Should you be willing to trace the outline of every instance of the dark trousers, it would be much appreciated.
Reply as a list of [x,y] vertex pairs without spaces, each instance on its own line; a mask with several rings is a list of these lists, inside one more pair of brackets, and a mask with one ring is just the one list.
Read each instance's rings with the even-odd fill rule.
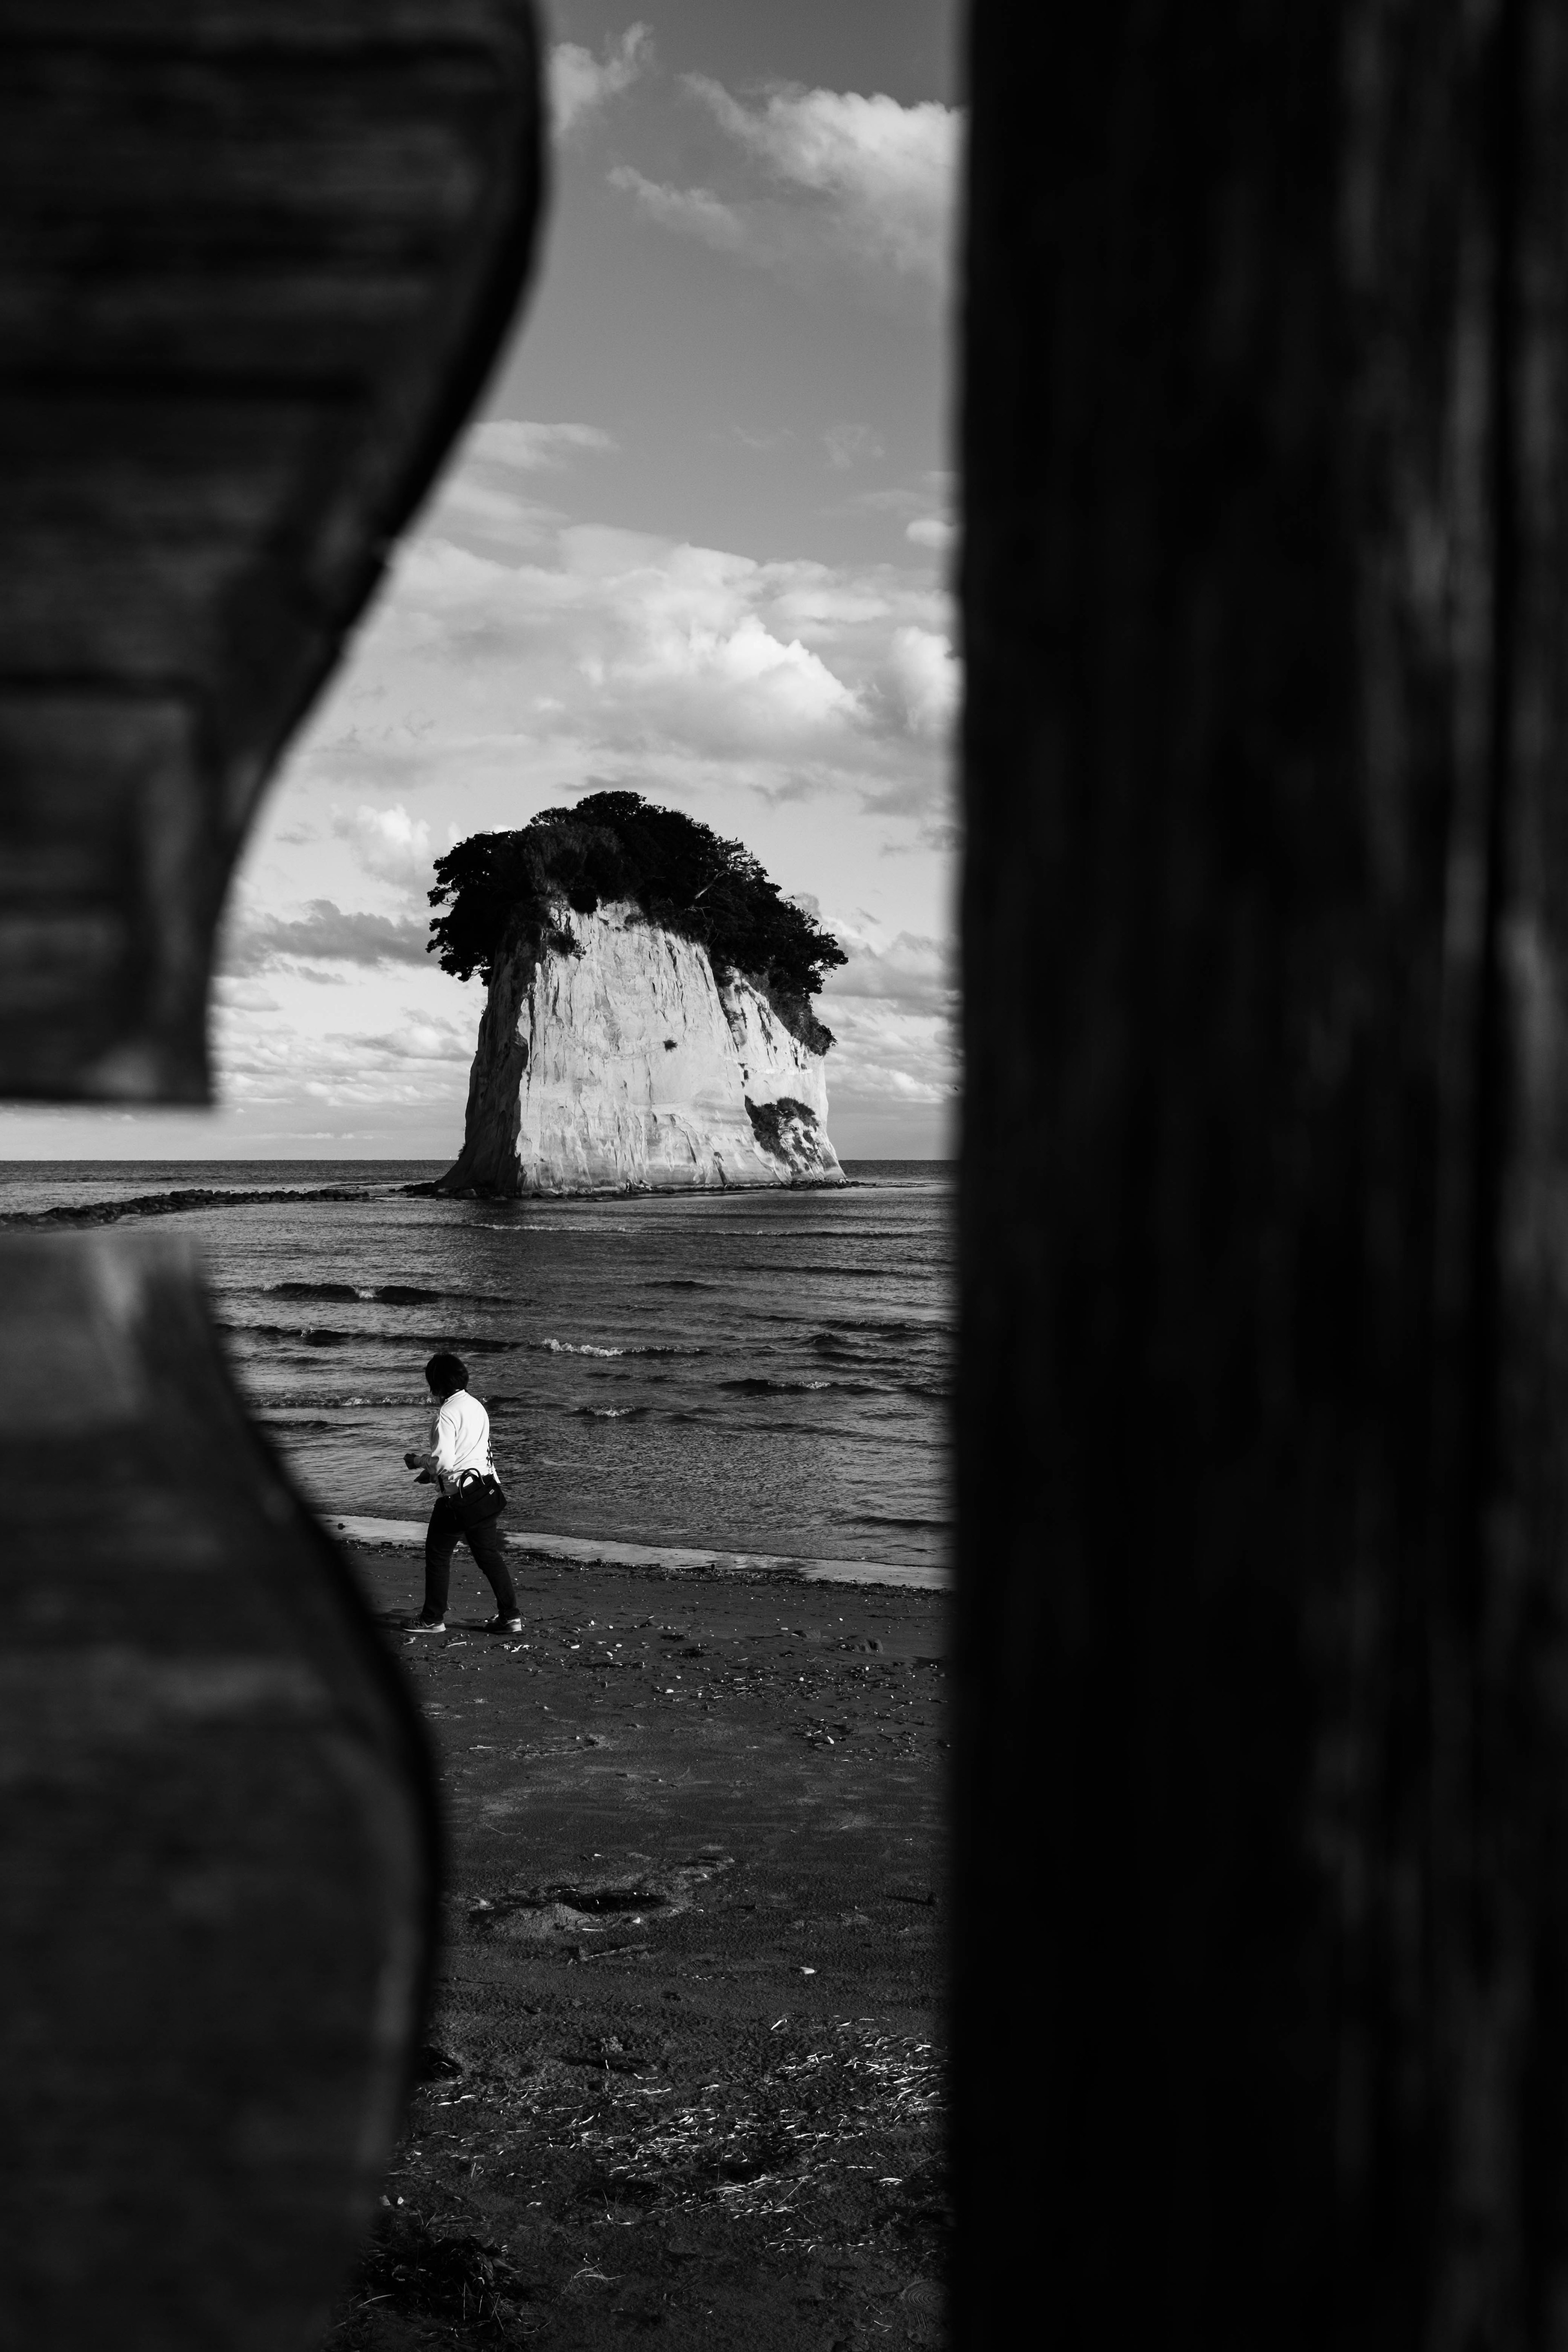
[[497,1518],[489,1519],[464,1531],[449,1501],[443,1495],[434,1506],[426,1538],[426,1585],[423,1615],[428,1622],[445,1618],[447,1604],[451,1560],[458,1539],[465,1540],[495,1595],[498,1613],[508,1618],[517,1614],[518,1606]]

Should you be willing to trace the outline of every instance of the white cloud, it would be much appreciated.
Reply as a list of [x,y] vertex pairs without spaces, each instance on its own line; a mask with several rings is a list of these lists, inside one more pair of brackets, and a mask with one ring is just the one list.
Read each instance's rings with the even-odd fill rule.
[[745,105],[709,76],[689,75],[685,84],[740,148],[782,185],[816,196],[836,236],[848,250],[872,266],[941,284],[950,266],[963,119],[958,110],[930,101],[905,107],[890,97],[788,87],[774,90],[758,104]]
[[531,775],[558,793],[592,777],[689,798],[719,779],[770,797],[830,792],[868,806],[929,818],[946,798],[944,722],[953,693],[945,595],[922,576],[894,565],[834,566],[800,560],[770,562],[601,525],[558,528],[510,555],[457,543],[437,514],[399,557],[390,593],[357,641],[331,723],[324,720],[298,755],[313,782],[361,813],[339,824],[367,870],[405,887],[437,846],[411,796],[436,783],[452,790]]
[[822,436],[830,465],[837,470],[847,470],[859,463],[873,461],[886,456],[885,445],[872,427],[862,424],[842,423],[828,427]]
[[744,214],[704,187],[681,188],[651,180],[630,164],[614,166],[608,176],[611,184],[632,196],[644,215],[661,226],[691,236],[719,250],[741,252],[753,241],[754,231]]
[[599,454],[615,452],[618,446],[613,436],[601,428],[577,422],[542,422],[491,418],[470,427],[464,446],[465,462],[483,460],[523,471],[560,467],[572,457],[582,453]]
[[668,229],[799,278],[817,277],[825,261],[847,262],[873,284],[918,287],[926,298],[944,290],[952,266],[963,115],[933,101],[906,107],[891,98],[786,86],[746,104],[709,76],[688,75],[683,84],[724,131],[743,184],[731,193],[653,179],[628,163],[617,164],[607,176],[649,219]]
[[820,1013],[837,1040],[828,1063],[831,1126],[835,1114],[949,1104],[957,1091],[959,1066],[956,989],[951,942],[904,930],[887,940],[856,923],[838,921],[830,925],[847,954],[847,963],[829,975],[820,1001]]
[[905,625],[892,633],[890,667],[910,730],[920,736],[945,737],[955,718],[960,692],[960,667],[946,635],[915,625]]
[[577,459],[615,454],[619,447],[613,436],[600,428],[581,422],[492,419],[470,427],[461,446],[460,455],[441,481],[426,528],[483,546],[540,542],[566,520],[562,510],[534,496],[531,480],[542,474],[561,474]]
[[[372,875],[403,891],[424,894],[432,887],[434,860],[438,852],[430,824],[424,819],[412,817],[401,803],[390,809],[380,809],[362,803],[351,816],[340,812],[333,816],[332,833],[350,843],[361,866]],[[450,833],[441,847],[450,847],[454,836]]]
[[653,42],[649,27],[640,21],[630,26],[617,41],[608,38],[599,58],[580,44],[564,42],[554,45],[549,58],[549,84],[552,115],[557,133],[563,138],[613,98],[625,92],[653,63]]
[[311,900],[302,917],[286,918],[275,914],[241,912],[227,926],[222,953],[223,970],[231,976],[275,969],[280,959],[367,964],[406,962],[424,964],[427,925],[421,919],[394,919],[379,914],[342,910],[331,899]]
[[958,1061],[952,1024],[945,1015],[923,1015],[884,1002],[857,1003],[826,993],[820,1010],[837,1039],[827,1063],[830,1133],[837,1112],[947,1103],[955,1093],[958,1082]]
[[949,518],[936,515],[918,516],[907,525],[905,536],[912,544],[943,551],[951,547],[956,538],[956,527]]
[[279,1000],[260,982],[221,971],[215,975],[213,985],[214,1002],[219,1009],[237,1013],[272,1013],[280,1010]]
[[834,1003],[847,998],[881,1000],[920,1013],[952,1013],[956,1000],[952,943],[903,930],[883,948],[847,929],[837,932],[849,961],[829,977],[828,993]]
[[304,1101],[331,1108],[403,1106],[425,1109],[460,1140],[464,1081],[474,1053],[476,1020],[444,1015],[416,1006],[387,1006],[392,1021],[377,1030],[325,1028],[294,1018],[263,1020],[220,1013],[219,1038],[225,1102],[236,1109]]

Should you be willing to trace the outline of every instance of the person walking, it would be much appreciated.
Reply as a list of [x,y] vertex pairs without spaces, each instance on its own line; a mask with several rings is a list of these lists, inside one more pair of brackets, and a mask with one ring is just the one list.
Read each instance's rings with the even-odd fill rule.
[[467,1473],[494,1481],[489,1415],[481,1403],[468,1392],[468,1372],[459,1357],[440,1351],[426,1364],[426,1378],[435,1406],[427,1451],[405,1453],[405,1465],[440,1486],[426,1536],[424,1606],[410,1630],[424,1633],[444,1632],[452,1556],[461,1536],[494,1592],[498,1611],[484,1630],[496,1633],[521,1633],[521,1623],[496,1515],[466,1523],[454,1499]]

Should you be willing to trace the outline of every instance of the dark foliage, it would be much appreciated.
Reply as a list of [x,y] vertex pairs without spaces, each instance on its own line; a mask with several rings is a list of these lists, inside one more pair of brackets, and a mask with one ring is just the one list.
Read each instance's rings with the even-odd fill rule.
[[654,806],[631,792],[588,795],[574,808],[546,810],[520,831],[476,835],[437,860],[430,945],[444,970],[464,979],[477,972],[488,982],[501,958],[518,945],[568,950],[572,943],[552,919],[552,903],[587,914],[605,901],[631,900],[650,922],[704,946],[720,979],[740,974],[759,985],[786,1024],[814,1050],[824,1051],[833,1039],[810,1009],[827,971],[847,961],[836,940],[782,895],[749,850],[679,812]]

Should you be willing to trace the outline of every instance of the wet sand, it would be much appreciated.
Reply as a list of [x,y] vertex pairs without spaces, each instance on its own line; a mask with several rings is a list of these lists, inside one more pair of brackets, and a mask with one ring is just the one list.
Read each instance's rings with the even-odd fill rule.
[[[941,2154],[944,1599],[931,1592],[513,1559],[525,1628],[520,1643],[483,1636],[489,1592],[459,1551],[446,1636],[387,1635],[407,1661],[440,1754],[451,1841],[445,1949],[426,2074],[387,2189],[378,2237],[329,2339],[343,2352],[462,2344],[593,2347],[654,2331],[669,2346],[826,2352],[835,2346],[937,2343],[946,2214]],[[359,1544],[353,1552],[380,1612],[417,1609],[420,1563],[405,1546]]]

